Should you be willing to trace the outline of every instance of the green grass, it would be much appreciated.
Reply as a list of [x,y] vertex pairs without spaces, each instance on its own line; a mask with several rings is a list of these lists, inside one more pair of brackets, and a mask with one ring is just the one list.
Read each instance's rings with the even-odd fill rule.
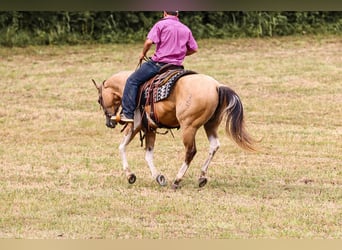
[[[138,137],[128,148],[129,162],[138,179],[134,185],[129,185],[124,176],[118,150],[122,135],[119,128],[112,130],[105,127],[105,119],[97,103],[97,93],[90,79],[101,82],[117,71],[136,68],[140,44],[120,45],[51,46],[19,48],[0,48],[0,139],[0,238],[88,239],[92,238],[119,239],[227,238],[240,239],[272,238],[295,239],[340,239],[342,235],[342,172],[341,168],[342,128],[342,64],[340,49],[342,40],[341,36],[308,36],[265,39],[200,40],[200,52],[186,59],[186,68],[210,75],[236,90],[244,104],[248,128],[257,138],[262,138],[263,151],[255,154],[243,152],[226,137],[222,126],[219,131],[221,146],[209,169],[209,183],[202,189],[197,188],[201,165],[207,156],[208,144],[203,130],[199,131],[197,138],[198,153],[185,177],[180,190],[174,192],[168,187],[160,187],[151,178]],[[154,162],[171,183],[180,167],[184,154],[180,131],[174,130],[175,139],[170,134],[157,136]]]

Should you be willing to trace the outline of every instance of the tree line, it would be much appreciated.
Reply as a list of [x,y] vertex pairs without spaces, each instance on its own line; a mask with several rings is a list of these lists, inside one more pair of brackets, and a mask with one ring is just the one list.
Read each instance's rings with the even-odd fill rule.
[[[139,12],[135,11],[84,11],[80,12],[72,11],[6,11],[0,13],[0,46],[17,46],[63,44],[102,43],[123,43],[140,41],[144,40],[149,30],[162,16],[162,12],[148,11]],[[342,34],[342,12],[326,11],[308,11],[304,12],[288,11],[198,11],[189,12],[185,11],[179,14],[181,21],[190,27],[196,39],[215,38],[256,37],[263,37],[284,36],[300,34]]]

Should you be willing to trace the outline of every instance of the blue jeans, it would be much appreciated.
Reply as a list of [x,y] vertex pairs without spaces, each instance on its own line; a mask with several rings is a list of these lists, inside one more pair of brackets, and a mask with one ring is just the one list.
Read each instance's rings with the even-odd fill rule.
[[147,81],[158,73],[161,67],[165,63],[157,63],[151,60],[149,60],[141,65],[135,72],[131,74],[127,80],[124,90],[122,98],[122,108],[124,115],[128,118],[132,118],[133,120],[134,115],[134,111],[137,105],[136,101],[139,87]]

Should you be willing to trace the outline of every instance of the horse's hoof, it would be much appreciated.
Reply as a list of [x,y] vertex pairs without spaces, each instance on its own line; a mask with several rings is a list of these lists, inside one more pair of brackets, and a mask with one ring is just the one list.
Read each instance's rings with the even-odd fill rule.
[[176,181],[172,184],[171,188],[174,190],[180,189],[181,187],[179,183],[180,183],[180,181]]
[[163,175],[159,174],[156,178],[157,183],[161,186],[166,186],[167,183],[166,179]]
[[199,180],[199,186],[200,188],[204,187],[207,183],[208,179],[207,181],[207,177],[200,177]]
[[128,178],[128,183],[130,184],[134,184],[136,180],[136,178],[135,173],[134,175],[133,173],[129,175]]

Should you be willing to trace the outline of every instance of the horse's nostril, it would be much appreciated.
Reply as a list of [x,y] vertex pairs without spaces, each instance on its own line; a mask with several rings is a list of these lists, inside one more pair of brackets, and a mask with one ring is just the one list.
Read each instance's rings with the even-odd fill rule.
[[106,124],[107,127],[111,128],[115,128],[116,124],[110,121],[107,121]]

